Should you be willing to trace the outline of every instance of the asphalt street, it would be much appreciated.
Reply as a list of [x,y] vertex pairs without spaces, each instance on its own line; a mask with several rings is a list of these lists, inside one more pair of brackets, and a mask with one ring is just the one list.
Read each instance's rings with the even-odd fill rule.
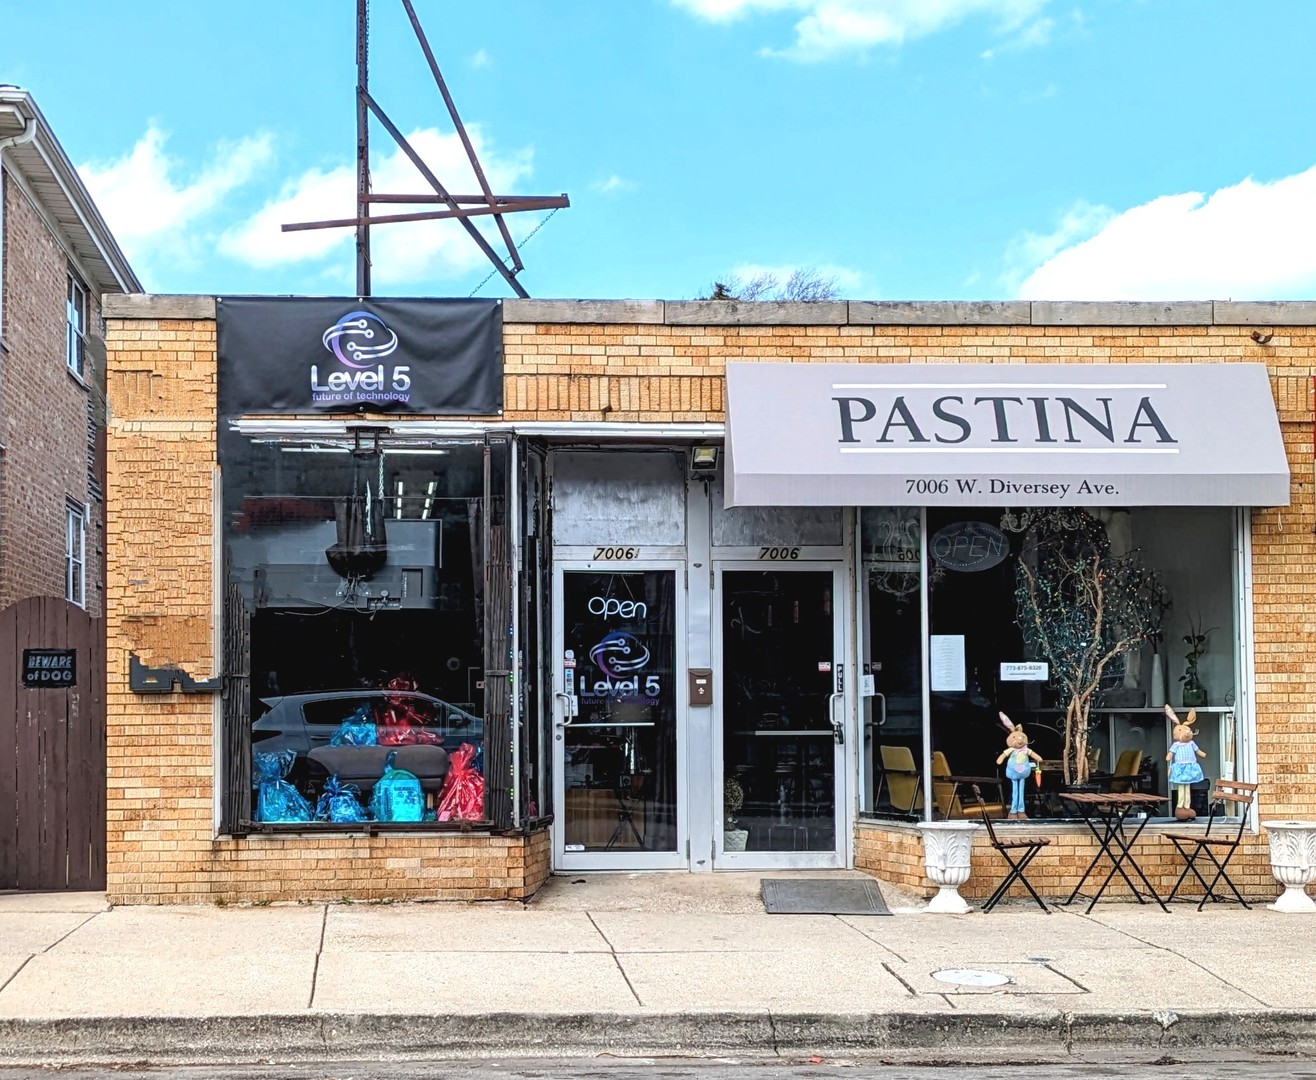
[[117,1080],[458,1080],[782,1080],[867,1077],[876,1080],[1014,1080],[1025,1075],[1030,1080],[1268,1080],[1316,1080],[1316,1062],[1270,1058],[1263,1060],[1164,1060],[1156,1062],[1103,1062],[930,1065],[906,1064],[892,1065],[873,1058],[853,1057],[781,1059],[740,1057],[715,1059],[644,1058],[516,1059],[380,1063],[350,1062],[309,1065],[135,1068],[57,1070],[37,1068],[0,1069],[0,1080],[49,1080],[54,1074],[62,1080],[101,1080],[111,1075]]

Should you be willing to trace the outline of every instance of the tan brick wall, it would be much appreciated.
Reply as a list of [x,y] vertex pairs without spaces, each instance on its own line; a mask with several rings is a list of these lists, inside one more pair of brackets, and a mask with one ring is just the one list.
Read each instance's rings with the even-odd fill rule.
[[[66,506],[69,499],[84,505],[89,501],[87,447],[88,401],[100,397],[103,373],[88,368],[86,387],[67,371],[65,338],[68,259],[53,234],[20,186],[5,174],[1,194],[5,216],[4,247],[3,349],[0,353],[0,441],[5,447],[0,466],[0,609],[29,596],[65,596]],[[93,503],[86,527],[86,607],[98,617],[103,607],[101,571],[105,541],[102,503]],[[97,296],[89,295],[88,333],[99,337],[100,316]]]
[[[517,841],[494,838],[288,838],[212,839],[215,727],[209,696],[142,697],[127,692],[127,653],[131,648],[152,662],[178,664],[197,677],[214,673],[213,616],[214,321],[110,320],[111,427],[109,504],[110,892],[118,900],[144,902],[221,897],[440,895],[525,895],[547,873],[547,837],[542,833],[525,843],[524,870],[515,867]],[[723,419],[724,366],[727,359],[885,363],[918,361],[1096,363],[1261,361],[1269,365],[1293,474],[1292,506],[1254,514],[1254,580],[1259,762],[1263,817],[1316,817],[1316,754],[1312,754],[1312,702],[1316,696],[1316,539],[1313,535],[1312,376],[1316,360],[1316,327],[1279,327],[1264,347],[1243,327],[689,327],[650,325],[505,325],[506,419],[712,423]],[[859,827],[856,865],[882,877],[922,887],[922,846],[916,832]],[[1036,868],[1056,883],[1071,882],[1093,851],[1087,833],[1061,830]],[[1262,837],[1240,857],[1239,876],[1256,895],[1270,895]],[[1172,883],[1168,843],[1149,833],[1146,860],[1159,885]],[[968,895],[990,885],[990,850]]]
[[[937,890],[924,871],[922,836],[914,826],[895,823],[859,822],[855,831],[856,868],[931,897]],[[1040,824],[1028,827],[1010,825],[1007,838],[1046,837],[1052,842],[1033,859],[1026,873],[1031,884],[1045,900],[1067,901],[1097,851],[1095,841],[1082,825],[1049,826]],[[1270,872],[1265,837],[1245,833],[1243,844],[1229,864],[1229,875],[1248,902],[1271,902],[1281,891]],[[1135,860],[1159,895],[1168,896],[1186,865],[1164,833],[1174,827],[1149,825],[1132,850]],[[1010,871],[1002,856],[991,849],[985,829],[975,833],[970,878],[958,891],[969,900],[986,899]],[[1104,857],[1083,886],[1083,896],[1091,896],[1112,868]],[[1118,873],[1102,898],[1132,902],[1131,892]],[[1202,888],[1190,874],[1180,895],[1200,899]],[[1016,883],[1007,894],[1009,898],[1031,900],[1023,886]],[[1204,861],[1200,869],[1209,882],[1214,875]]]

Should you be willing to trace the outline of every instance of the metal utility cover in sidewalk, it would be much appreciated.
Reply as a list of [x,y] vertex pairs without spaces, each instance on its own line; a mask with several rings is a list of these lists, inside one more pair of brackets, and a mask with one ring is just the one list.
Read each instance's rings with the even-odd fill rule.
[[727,368],[727,506],[1284,506],[1289,504],[1289,469],[1266,367],[1255,363],[1177,364],[840,364],[728,363]]
[[782,914],[887,915],[891,914],[875,882],[855,879],[828,880],[824,879],[761,879],[762,895],[767,913]]

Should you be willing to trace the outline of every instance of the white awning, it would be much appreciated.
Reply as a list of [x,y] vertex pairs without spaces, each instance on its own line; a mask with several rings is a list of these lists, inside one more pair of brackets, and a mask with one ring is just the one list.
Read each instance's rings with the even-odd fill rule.
[[727,505],[1041,506],[1060,505],[1163,506],[1281,506],[1289,504],[1290,475],[1266,366],[1252,363],[1124,365],[839,364],[731,363],[727,365]]

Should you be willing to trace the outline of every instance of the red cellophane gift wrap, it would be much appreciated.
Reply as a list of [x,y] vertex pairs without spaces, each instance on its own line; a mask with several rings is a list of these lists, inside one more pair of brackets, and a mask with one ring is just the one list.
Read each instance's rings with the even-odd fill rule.
[[437,821],[462,820],[481,821],[484,816],[484,778],[472,764],[476,751],[470,743],[464,743],[450,755],[448,771],[437,810]]
[[385,697],[383,704],[376,707],[377,740],[380,745],[413,745],[417,744],[442,745],[442,736],[426,727],[432,718],[425,715],[417,706],[417,700],[409,695],[418,692],[418,684],[414,678],[406,675],[396,675],[386,683],[384,690],[397,692]]

